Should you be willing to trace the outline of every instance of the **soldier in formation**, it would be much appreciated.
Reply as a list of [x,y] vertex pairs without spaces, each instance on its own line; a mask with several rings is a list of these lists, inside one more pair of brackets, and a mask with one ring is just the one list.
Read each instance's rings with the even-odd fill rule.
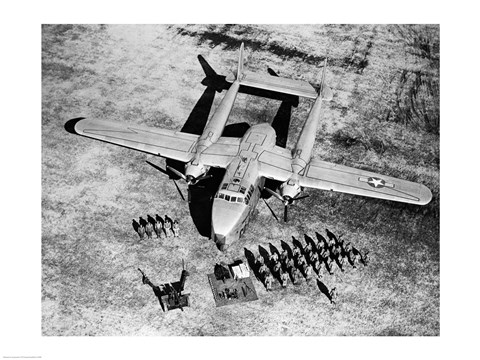
[[138,228],[138,234],[140,238],[140,240],[143,240],[145,235],[145,228],[141,223]]
[[159,221],[157,219],[154,225],[154,230],[157,236],[157,238],[164,238],[165,236],[163,229],[162,223]]
[[154,229],[152,224],[151,222],[147,222],[146,226],[145,227],[145,231],[147,235],[148,239],[151,239],[153,234]]
[[174,237],[178,237],[179,235],[179,224],[177,220],[176,219],[173,223],[172,228],[172,232],[173,230]]
[[169,216],[165,216],[164,228],[166,237],[171,237],[173,235],[172,228],[172,223],[170,219],[170,218],[167,217]]

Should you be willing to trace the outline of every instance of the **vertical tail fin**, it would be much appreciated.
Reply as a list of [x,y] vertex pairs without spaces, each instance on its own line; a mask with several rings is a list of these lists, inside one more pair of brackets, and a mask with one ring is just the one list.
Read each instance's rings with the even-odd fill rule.
[[237,75],[236,80],[240,81],[243,75],[243,71],[244,53],[244,44],[243,41],[240,47],[239,59],[237,71]]

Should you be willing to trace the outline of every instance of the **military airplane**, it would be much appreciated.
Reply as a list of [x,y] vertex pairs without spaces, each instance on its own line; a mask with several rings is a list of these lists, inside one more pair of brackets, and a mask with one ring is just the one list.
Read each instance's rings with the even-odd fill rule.
[[[326,64],[325,60],[318,93],[312,85],[304,81],[244,72],[244,46],[242,42],[235,78],[229,80],[231,85],[200,136],[172,130],[140,126],[113,121],[93,120],[82,118],[75,119],[74,130],[77,134],[166,158],[177,160],[185,163],[184,173],[168,166],[170,171],[181,177],[190,185],[207,178],[210,167],[225,168],[226,172],[219,188],[213,199],[211,225],[211,235],[220,250],[224,250],[233,242],[241,237],[253,211],[264,189],[285,204],[284,216],[286,221],[288,206],[309,195],[302,195],[304,188],[312,188],[422,205],[428,204],[432,197],[431,191],[424,185],[346,166],[326,162],[311,157],[323,101],[330,101],[333,96],[331,89],[325,84]],[[308,98],[315,100],[293,151],[275,145],[276,131],[267,122],[250,126],[242,138],[221,137],[240,86],[244,86]],[[276,189],[265,188],[265,179],[274,179],[282,184]]]

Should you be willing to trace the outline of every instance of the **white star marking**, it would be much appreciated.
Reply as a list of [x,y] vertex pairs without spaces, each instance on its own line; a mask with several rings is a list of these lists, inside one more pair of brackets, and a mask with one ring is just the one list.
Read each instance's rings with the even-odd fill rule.
[[369,184],[376,188],[382,186],[384,186],[384,181],[382,179],[376,178],[370,178],[368,181]]

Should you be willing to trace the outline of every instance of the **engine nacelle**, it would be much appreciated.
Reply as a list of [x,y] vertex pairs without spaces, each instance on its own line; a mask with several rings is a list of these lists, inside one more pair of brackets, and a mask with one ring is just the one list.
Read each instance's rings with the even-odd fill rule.
[[291,203],[295,197],[296,197],[302,192],[302,188],[300,187],[298,179],[297,179],[293,177],[288,180],[282,183],[279,188],[280,195],[282,196],[285,201]]

